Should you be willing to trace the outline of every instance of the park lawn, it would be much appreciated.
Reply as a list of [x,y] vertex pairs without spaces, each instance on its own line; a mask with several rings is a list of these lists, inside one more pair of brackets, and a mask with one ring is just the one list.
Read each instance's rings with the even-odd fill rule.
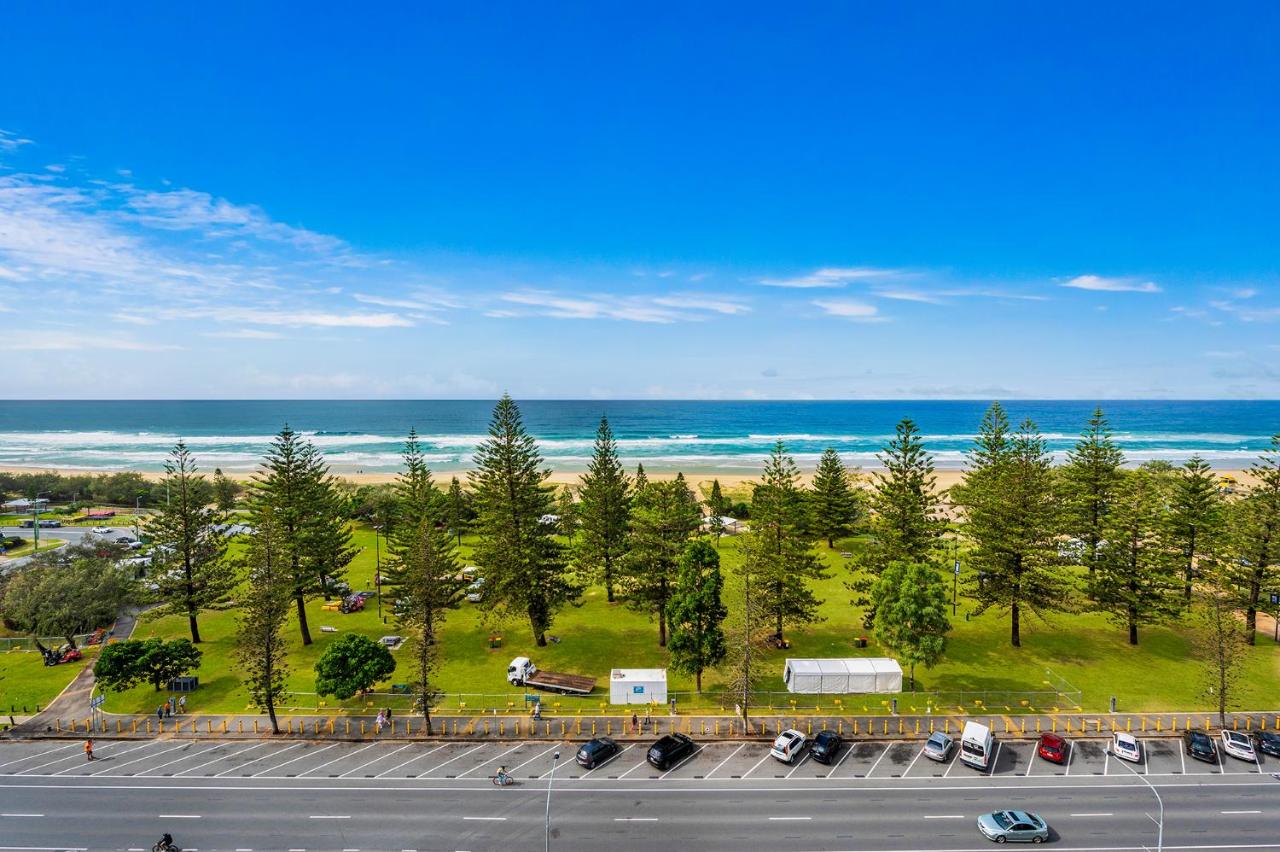
[[46,667],[42,655],[35,651],[10,651],[0,654],[0,713],[17,715],[36,712],[37,707],[43,708],[65,688],[96,655],[96,649],[85,649],[85,657],[81,661]]
[[[1201,689],[1203,665],[1191,656],[1191,643],[1183,631],[1170,626],[1142,628],[1139,647],[1128,647],[1125,631],[1097,613],[1053,615],[1048,622],[1024,617],[1022,648],[1010,647],[1008,620],[994,611],[965,620],[967,602],[961,599],[945,659],[933,669],[916,671],[919,689],[942,694],[934,712],[1000,712],[1074,710],[1056,697],[1029,695],[1024,707],[1017,696],[1056,689],[1045,682],[1064,680],[1082,692],[1084,709],[1101,712],[1115,694],[1121,710],[1210,709],[1213,701]],[[437,683],[444,693],[442,709],[505,709],[522,705],[521,692],[506,685],[505,669],[512,656],[529,655],[544,669],[592,675],[598,679],[597,690],[589,698],[548,697],[568,710],[601,710],[611,667],[666,667],[668,654],[657,645],[657,623],[619,603],[608,604],[603,588],[593,586],[585,592],[580,606],[562,609],[549,633],[561,640],[536,649],[526,619],[499,616],[480,604],[465,603],[448,617],[440,642]],[[787,632],[792,648],[760,652],[761,690],[773,692],[772,703],[783,710],[789,706],[780,675],[786,657],[885,656],[871,635],[868,649],[854,650],[854,640],[864,633],[848,587],[851,564],[838,553],[859,547],[856,539],[818,550],[831,569],[831,576],[817,585],[823,622]],[[359,698],[344,702],[314,697],[314,665],[326,645],[342,632],[357,631],[374,638],[400,632],[391,617],[379,622],[375,598],[365,611],[348,615],[322,611],[322,601],[311,601],[307,608],[314,644],[302,647],[294,618],[286,629],[290,644],[289,707],[306,710],[362,707]],[[250,700],[238,680],[234,650],[235,612],[226,610],[203,614],[200,621],[205,658],[199,672],[201,688],[187,699],[189,712],[243,712]],[[1273,709],[1280,678],[1280,648],[1259,635],[1259,645],[1247,652],[1235,707],[1243,709]],[[354,589],[373,589],[375,554],[372,531],[361,527],[355,537],[362,550],[352,564],[348,577]],[[163,697],[146,685],[108,699],[107,709],[116,712],[152,712]],[[143,616],[135,638],[188,636],[184,618]],[[733,570],[738,558],[736,540],[727,537],[719,543],[727,578],[725,599],[732,610],[739,590]],[[892,695],[846,698],[843,710],[850,713],[883,712]],[[393,653],[400,666],[387,684],[410,682],[410,652],[407,646]],[[719,698],[680,695],[681,706],[715,710],[724,706]],[[899,695],[900,710],[924,712],[930,706],[921,695]],[[670,671],[670,692],[692,693],[693,678]],[[706,672],[703,687],[710,693],[723,686],[719,672]],[[406,710],[407,698],[378,698],[378,703]],[[473,542],[465,541],[461,562],[467,563]],[[490,635],[501,635],[502,647],[489,648]],[[322,633],[321,625],[337,626],[339,633]]]
[[[3,558],[0,558],[0,564],[3,564],[4,559],[9,559],[22,557],[34,554],[34,540],[26,540],[21,544],[5,551]],[[39,552],[41,553],[61,547],[66,544],[66,540],[52,539],[45,539],[40,542]]]

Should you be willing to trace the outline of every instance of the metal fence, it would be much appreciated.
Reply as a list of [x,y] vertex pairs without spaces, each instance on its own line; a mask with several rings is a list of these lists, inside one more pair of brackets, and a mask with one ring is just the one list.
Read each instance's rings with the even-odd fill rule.
[[[0,653],[11,651],[36,651],[35,640],[29,637],[20,637],[0,638]],[[45,648],[57,648],[66,643],[66,637],[42,637],[38,640]],[[83,647],[88,639],[92,637],[93,633],[87,633],[74,636],[76,647]]]

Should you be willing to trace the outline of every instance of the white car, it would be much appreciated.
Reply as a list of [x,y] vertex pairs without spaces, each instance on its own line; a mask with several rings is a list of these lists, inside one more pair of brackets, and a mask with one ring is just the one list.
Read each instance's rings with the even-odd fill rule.
[[96,526],[91,529],[91,534],[96,535],[110,535],[114,533],[113,528],[101,526]]
[[469,584],[466,596],[467,601],[473,603],[477,603],[481,601],[483,593],[484,583],[484,578],[478,578]]
[[788,729],[779,734],[770,750],[770,754],[777,759],[788,764],[793,763],[802,752],[806,743],[805,735],[794,729]]
[[1256,763],[1256,756],[1251,740],[1245,735],[1233,730],[1222,730],[1221,735],[1221,747],[1223,752],[1238,759]]
[[1140,745],[1137,739],[1129,733],[1121,732],[1116,732],[1113,737],[1111,752],[1113,756],[1134,763],[1140,763],[1142,758]]

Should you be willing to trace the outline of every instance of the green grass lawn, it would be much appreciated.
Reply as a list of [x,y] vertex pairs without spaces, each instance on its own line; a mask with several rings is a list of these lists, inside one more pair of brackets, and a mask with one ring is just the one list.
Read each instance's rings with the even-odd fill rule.
[[34,712],[37,706],[44,707],[73,680],[83,667],[91,662],[91,656],[96,656],[96,650],[92,654],[87,652],[84,660],[51,667],[45,667],[42,655],[34,651],[11,651],[0,654],[0,714]]
[[[5,559],[17,558],[31,555],[35,552],[33,540],[28,539],[23,543],[15,547],[8,549],[0,559],[0,564]],[[41,553],[61,547],[66,544],[66,540],[50,539],[45,539],[40,542],[39,551]]]
[[[1057,615],[1047,622],[1024,618],[1023,647],[1011,648],[1007,620],[994,613],[967,620],[962,598],[944,662],[930,671],[917,671],[920,689],[945,693],[946,710],[961,702],[971,711],[973,696],[953,696],[960,690],[1023,693],[1045,690],[1046,668],[1081,691],[1086,710],[1105,710],[1111,695],[1117,696],[1120,710],[1197,709],[1212,706],[1201,688],[1202,665],[1193,658],[1186,632],[1173,626],[1144,628],[1138,648],[1128,646],[1125,631],[1097,614]],[[442,706],[478,709],[520,702],[520,691],[507,688],[504,669],[513,655],[530,655],[541,668],[597,676],[598,690],[588,699],[559,698],[565,708],[598,709],[605,698],[611,667],[663,667],[668,663],[665,651],[657,646],[657,624],[620,603],[608,604],[602,588],[592,587],[579,605],[562,610],[550,632],[562,641],[536,649],[524,618],[499,618],[481,605],[467,604],[449,616],[441,641],[438,682],[448,694]],[[777,706],[787,707],[781,672],[786,657],[884,656],[873,640],[867,650],[854,650],[854,639],[864,633],[845,584],[850,570],[838,551],[858,546],[856,542],[841,542],[834,551],[820,550],[833,575],[818,588],[824,621],[805,629],[789,631],[792,649],[764,653],[762,690],[775,690]],[[190,712],[246,711],[249,698],[238,681],[233,650],[236,613],[230,609],[201,616],[205,660],[199,672],[202,687],[187,699]],[[378,619],[375,599],[364,612],[347,615],[322,611],[322,601],[311,601],[307,612],[315,644],[303,648],[293,619],[289,626],[292,705],[315,709],[313,665],[329,641],[342,632],[357,631],[375,638],[399,631],[390,617],[384,626]],[[1274,709],[1280,678],[1280,647],[1260,635],[1258,645],[1247,653],[1236,706],[1241,709]],[[373,589],[374,552],[372,532],[359,529],[356,542],[364,547],[352,566],[349,577],[353,589]],[[109,699],[107,709],[119,712],[151,712],[163,698],[148,687],[140,687]],[[183,618],[143,618],[134,636],[188,636]],[[847,712],[878,712],[888,695],[846,700]],[[737,560],[736,542],[728,537],[720,543],[728,576]],[[408,649],[395,652],[401,667],[389,683],[409,681]],[[693,691],[692,679],[669,672],[671,692]],[[922,695],[900,695],[900,710],[926,709]],[[717,672],[704,675],[704,690],[715,690],[722,684]],[[501,648],[488,648],[492,632],[504,637]],[[730,579],[725,593],[732,608],[735,583]],[[323,625],[339,628],[339,633],[322,633]],[[988,696],[990,710],[1004,709]],[[1017,711],[1017,699],[1002,697]],[[718,709],[709,698],[700,705]],[[405,705],[379,698],[379,704]],[[327,710],[340,706],[330,698]],[[1047,702],[1035,709],[1052,709]]]

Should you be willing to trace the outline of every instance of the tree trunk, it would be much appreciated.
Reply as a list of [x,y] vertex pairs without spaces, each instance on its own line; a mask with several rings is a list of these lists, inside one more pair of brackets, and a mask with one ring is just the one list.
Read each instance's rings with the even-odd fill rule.
[[703,670],[702,668],[698,668],[695,673],[696,689],[699,694],[703,693],[702,692],[702,678]]
[[909,676],[911,687],[911,692],[914,693],[915,691],[914,668],[916,662],[912,661],[909,668]]
[[1129,644],[1135,646],[1139,645],[1138,638],[1138,627],[1136,615],[1133,607],[1130,607],[1128,623],[1129,633]]
[[660,607],[658,612],[659,632],[659,643],[660,647],[666,647],[667,641],[667,627],[665,613],[665,607]]
[[274,734],[279,734],[280,730],[274,704],[274,699],[268,696],[266,703],[267,705],[267,710]]
[[1020,647],[1020,609],[1016,598],[1011,605],[1011,643],[1013,647]]
[[312,644],[312,640],[309,629],[305,607],[304,595],[299,594],[295,596],[296,608],[303,645],[306,646]]
[[1192,596],[1192,587],[1194,568],[1196,537],[1196,532],[1193,527],[1188,540],[1187,557],[1187,563],[1185,569],[1184,601],[1190,604]]
[[832,536],[828,536],[827,539],[829,549],[834,549],[834,544]]
[[1250,578],[1248,604],[1246,612],[1246,643],[1251,646],[1255,644],[1257,621],[1258,604],[1260,596],[1262,575],[1265,563],[1259,562]]
[[610,557],[606,557],[604,561],[604,567],[603,578],[607,596],[607,602],[611,603],[614,602],[613,570]]
[[547,643],[545,632],[536,628],[534,629],[535,643],[537,647],[545,647]]
[[193,644],[197,644],[201,643],[201,639],[197,621],[197,615],[195,611],[189,611],[188,614],[189,627]]

